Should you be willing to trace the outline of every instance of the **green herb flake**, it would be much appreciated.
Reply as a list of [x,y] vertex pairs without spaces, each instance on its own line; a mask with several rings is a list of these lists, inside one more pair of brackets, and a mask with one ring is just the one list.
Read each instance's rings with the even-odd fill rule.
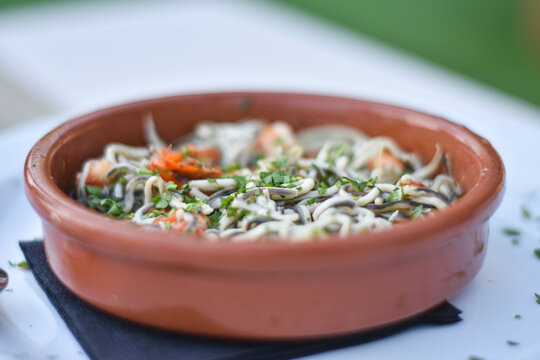
[[540,248],[537,248],[533,250],[534,255],[539,259],[540,259]]
[[242,167],[242,165],[238,163],[234,163],[224,168],[223,169],[224,172],[229,173],[234,172],[232,171],[240,170]]
[[518,342],[511,340],[507,340],[507,344],[511,346],[515,346],[519,345],[519,342]]
[[345,154],[347,150],[348,146],[344,144],[340,144],[330,148],[329,152],[328,161],[333,163],[334,162]]
[[513,317],[516,319],[520,319],[523,317],[519,314],[517,314]]
[[28,263],[26,261],[16,262],[8,261],[8,264],[12,267],[16,267],[27,270],[29,269]]
[[514,228],[505,228],[501,231],[506,235],[511,236],[519,236],[521,235],[521,231]]
[[519,245],[519,238],[513,238],[511,241],[512,245],[517,246],[515,245]]
[[224,209],[228,208],[235,197],[234,194],[233,194],[221,199],[221,208]]
[[530,210],[526,207],[525,206],[521,206],[521,214],[524,219],[531,219],[531,214]]
[[160,209],[164,209],[168,207],[169,203],[172,199],[172,195],[168,194],[169,193],[165,193],[163,194],[157,194],[152,200],[155,204],[155,208]]
[[280,154],[275,161],[274,161],[270,163],[278,169],[286,168],[287,164],[287,158],[284,154]]
[[165,222],[164,225],[166,229],[171,229],[171,223],[169,222]]
[[107,212],[107,214],[112,216],[119,217],[123,215],[124,213],[123,208],[116,202],[112,204]]
[[222,214],[218,211],[213,211],[215,212],[208,216],[207,217],[207,223],[209,227],[213,228],[217,227],[222,216]]
[[251,212],[248,211],[243,209],[236,214],[234,216],[236,220],[241,220],[245,217]]
[[411,216],[415,218],[417,218],[421,216],[423,212],[423,205],[419,205],[412,211]]
[[158,175],[158,174],[157,170],[141,169],[137,169],[137,174],[140,175],[148,175],[153,176]]
[[280,186],[284,184],[291,183],[297,179],[286,172],[282,171],[269,171],[267,172],[260,172],[259,175],[262,181],[265,185],[276,186]]
[[400,199],[400,194],[398,193],[399,189],[397,186],[392,192],[386,201],[391,202],[399,201]]
[[317,200],[317,198],[315,197],[312,198],[307,201],[308,206],[309,205],[310,205],[314,204]]
[[188,157],[192,157],[193,155],[189,150],[187,147],[188,146],[184,146],[180,151],[180,153],[184,156]]
[[534,293],[534,294],[536,298],[536,301],[539,305],[540,303],[540,295],[536,293]]
[[140,217],[143,219],[151,218],[155,218],[159,216],[166,216],[166,214],[164,212],[157,210],[154,209],[153,211],[146,214]]
[[100,187],[88,185],[86,185],[86,190],[90,195],[95,196],[100,198],[102,197],[101,192],[102,192],[102,188]]
[[183,209],[186,211],[194,213],[199,213],[199,212],[201,208],[204,204],[200,199],[195,199],[197,200],[193,202],[186,205],[187,206]]
[[470,355],[468,358],[468,360],[485,360],[484,358],[473,355]]
[[217,183],[217,180],[212,178],[210,178],[206,180],[210,183],[215,183],[213,184]]
[[171,190],[176,190],[178,189],[178,185],[171,181],[170,180],[167,184],[166,189],[170,191]]

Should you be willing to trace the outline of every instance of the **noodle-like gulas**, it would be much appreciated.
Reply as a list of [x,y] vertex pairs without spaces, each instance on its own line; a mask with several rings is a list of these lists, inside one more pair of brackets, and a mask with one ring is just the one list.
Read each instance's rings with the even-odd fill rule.
[[150,115],[145,121],[146,147],[136,147],[115,143],[107,145],[101,158],[86,161],[77,176],[75,198],[84,205],[101,212],[142,225],[201,235],[208,239],[226,238],[232,241],[253,241],[261,238],[294,241],[308,241],[330,234],[344,236],[353,233],[386,229],[394,223],[428,215],[447,206],[463,193],[452,175],[450,160],[438,145],[432,160],[424,166],[416,154],[402,151],[393,140],[385,137],[367,137],[356,129],[332,125],[308,128],[295,134],[288,124],[281,122],[266,122],[258,120],[246,120],[234,123],[200,123],[194,132],[172,144],[166,144],[157,133]]

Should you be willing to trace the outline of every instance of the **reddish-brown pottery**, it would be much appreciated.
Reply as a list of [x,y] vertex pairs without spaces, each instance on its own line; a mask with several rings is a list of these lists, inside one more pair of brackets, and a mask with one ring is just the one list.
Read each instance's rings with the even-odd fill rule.
[[[171,330],[221,337],[253,339],[281,339],[308,338],[342,334],[375,328],[407,318],[433,307],[461,291],[480,269],[486,254],[489,219],[502,199],[505,174],[501,159],[490,143],[464,127],[438,117],[407,109],[360,100],[312,95],[246,92],[177,96],[130,103],[87,114],[65,123],[44,136],[29,153],[25,167],[26,193],[31,203],[42,219],[45,248],[50,266],[60,281],[79,297],[105,311],[136,322]],[[234,121],[248,117],[287,121],[296,129],[324,124],[339,124],[357,127],[366,134],[391,136],[404,150],[417,152],[424,161],[430,161],[438,142],[452,159],[456,179],[467,192],[449,207],[432,216],[404,223],[384,231],[351,235],[343,239],[335,237],[309,242],[264,241],[249,243],[212,242],[192,235],[146,228],[109,217],[84,207],[70,197],[74,175],[86,159],[100,156],[105,145],[111,141],[143,146],[143,115],[153,113],[158,132],[168,141],[190,132],[200,120]]]

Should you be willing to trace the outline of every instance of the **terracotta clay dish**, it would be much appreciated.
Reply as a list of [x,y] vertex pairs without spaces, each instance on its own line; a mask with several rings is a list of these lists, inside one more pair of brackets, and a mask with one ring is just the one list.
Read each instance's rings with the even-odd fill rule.
[[[488,221],[503,197],[504,168],[500,157],[487,141],[465,128],[438,117],[402,108],[353,99],[310,95],[270,93],[223,93],[180,96],[142,101],[101,110],[69,121],[44,136],[29,153],[25,168],[26,194],[42,220],[46,254],[51,267],[60,280],[79,297],[105,311],[136,322],[172,330],[221,337],[255,339],[281,339],[308,338],[342,334],[375,328],[407,318],[435,306],[462,290],[480,269],[486,254]],[[466,193],[455,202],[435,215],[397,224],[388,230],[350,235],[345,238],[331,237],[311,242],[261,241],[241,243],[210,241],[191,235],[142,227],[98,213],[79,204],[68,195],[73,189],[74,175],[86,159],[99,156],[107,143],[116,142],[133,145],[145,145],[142,117],[151,111],[158,131],[167,142],[191,131],[198,122],[208,120],[220,122],[252,118],[286,121],[295,129],[327,124],[338,124],[356,127],[369,136],[382,135],[393,138],[404,150],[417,153],[425,163],[430,160],[438,143],[453,160],[454,176]]]

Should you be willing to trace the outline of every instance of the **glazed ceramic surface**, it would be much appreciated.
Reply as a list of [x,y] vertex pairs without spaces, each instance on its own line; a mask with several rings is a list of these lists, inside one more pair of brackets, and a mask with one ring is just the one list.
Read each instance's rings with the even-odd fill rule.
[[[500,158],[488,142],[463,127],[434,116],[401,108],[352,99],[308,95],[269,93],[223,93],[180,96],[143,101],[107,109],[80,117],[60,126],[41,139],[30,152],[25,167],[26,193],[42,219],[46,251],[52,269],[64,284],[81,298],[106,311],[134,321],[163,328],[213,336],[258,339],[285,339],[335,335],[368,329],[405,319],[436,305],[460,291],[477,273],[485,257],[488,228],[487,221],[503,198],[504,168]],[[304,243],[264,241],[252,243],[211,242],[194,236],[146,228],[105,216],[84,207],[69,197],[74,177],[84,160],[101,155],[104,146],[112,141],[135,145],[144,145],[142,118],[148,111],[153,114],[158,132],[168,141],[190,132],[200,120],[235,121],[248,117],[287,121],[296,129],[331,123],[354,126],[370,136],[381,135],[392,137],[404,150],[417,152],[425,162],[435,153],[435,144],[440,144],[453,161],[455,177],[467,193],[452,205],[433,216],[397,225],[388,230]]]

